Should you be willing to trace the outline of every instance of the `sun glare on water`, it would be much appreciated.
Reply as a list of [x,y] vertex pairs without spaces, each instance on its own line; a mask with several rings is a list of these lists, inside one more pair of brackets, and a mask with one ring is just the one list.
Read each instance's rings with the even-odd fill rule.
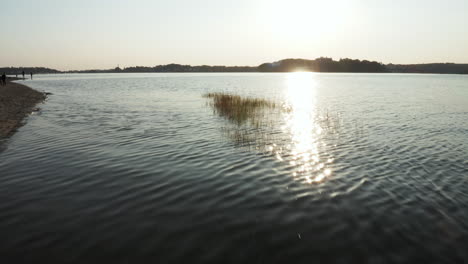
[[324,111],[319,110],[317,92],[318,88],[317,73],[305,72],[292,72],[284,75],[284,95],[280,95],[283,101],[275,103],[266,99],[245,97],[223,93],[208,93],[203,96],[213,101],[210,105],[216,114],[223,117],[229,121],[229,126],[225,128],[226,135],[240,146],[254,147],[255,150],[263,149],[275,157],[295,180],[308,184],[314,184],[324,182],[333,174],[330,165],[333,161],[326,149],[325,139],[329,132],[328,120],[325,121],[323,115],[318,114]]
[[291,139],[290,154],[291,158],[290,165],[295,166],[293,176],[298,177],[309,183],[315,183],[324,181],[326,177],[331,176],[331,170],[325,167],[325,163],[321,159],[319,154],[320,136],[322,132],[320,125],[316,120],[317,115],[316,110],[316,98],[317,100],[315,74],[308,72],[295,72],[287,75],[286,80],[287,87],[286,92],[287,103],[285,106],[288,110],[285,115],[285,124],[284,131],[290,134]]

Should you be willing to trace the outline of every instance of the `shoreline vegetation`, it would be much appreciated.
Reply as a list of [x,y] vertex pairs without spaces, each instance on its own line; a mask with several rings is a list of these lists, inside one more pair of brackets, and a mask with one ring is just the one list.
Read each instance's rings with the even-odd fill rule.
[[80,73],[130,73],[173,72],[177,73],[220,72],[288,72],[299,71],[322,72],[364,73],[412,73],[447,74],[468,74],[468,64],[442,63],[416,64],[384,64],[375,61],[348,59],[348,58],[337,60],[337,61],[330,58],[321,57],[313,60],[301,59],[286,59],[270,63],[264,63],[258,66],[210,66],[206,65],[196,66],[176,64],[158,65],[153,67],[141,66],[137,66],[122,68],[118,67],[111,69],[101,69],[79,70],[61,71],[43,67],[6,67],[0,68],[0,72],[4,72],[9,75],[18,75],[23,71],[27,73],[41,74]]
[[37,110],[36,105],[46,99],[46,94],[37,91],[25,85],[12,82],[20,79],[12,78],[8,78],[6,86],[0,86],[0,139],[2,139],[11,136],[17,129],[23,125],[23,119],[31,113]]

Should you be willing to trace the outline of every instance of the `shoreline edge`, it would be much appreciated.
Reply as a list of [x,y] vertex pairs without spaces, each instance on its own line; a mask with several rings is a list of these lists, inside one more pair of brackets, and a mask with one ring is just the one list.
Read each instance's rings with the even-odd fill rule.
[[46,94],[35,90],[23,84],[13,82],[22,79],[14,78],[7,78],[6,85],[0,85],[0,140],[9,137],[15,133],[19,127],[25,124],[23,120],[33,112],[37,104],[42,102],[47,98]]

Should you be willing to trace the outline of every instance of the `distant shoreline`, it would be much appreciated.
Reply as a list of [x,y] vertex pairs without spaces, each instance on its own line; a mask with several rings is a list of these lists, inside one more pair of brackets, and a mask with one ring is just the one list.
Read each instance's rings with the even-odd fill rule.
[[318,72],[341,73],[405,73],[428,74],[468,74],[468,64],[442,63],[414,64],[385,64],[375,61],[348,59],[335,60],[321,57],[313,60],[301,59],[286,59],[269,63],[264,63],[258,66],[217,66],[201,65],[197,66],[177,64],[158,65],[153,67],[143,66],[137,66],[122,68],[118,67],[110,69],[97,69],[61,71],[43,67],[0,67],[0,73],[5,73],[9,75],[18,76],[23,72],[27,74],[31,73],[38,74],[84,73],[227,73],[244,73],[267,72],[293,72],[297,71]]
[[31,88],[25,85],[13,82],[11,81],[22,80],[15,78],[7,78],[7,86],[0,86],[0,139],[2,139],[11,136],[17,129],[23,125],[23,121],[34,109],[38,103],[42,102],[46,99],[46,95]]

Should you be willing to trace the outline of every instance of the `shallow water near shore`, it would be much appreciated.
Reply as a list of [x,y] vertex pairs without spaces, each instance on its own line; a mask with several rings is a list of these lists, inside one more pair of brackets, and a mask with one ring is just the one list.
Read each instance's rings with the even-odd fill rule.
[[[0,257],[29,261],[44,259],[54,262],[83,263],[99,260],[104,262],[125,263],[153,260],[159,263],[184,263],[221,261],[230,263],[332,262],[387,263],[404,262],[459,263],[468,260],[468,76],[452,75],[344,74],[293,73],[281,74],[223,74],[99,74],[39,75],[32,81],[21,82],[35,89],[53,93],[38,113],[29,117],[27,123],[0,148]],[[238,104],[220,107],[206,94],[221,93],[236,96],[247,110],[237,111]],[[249,98],[261,103],[252,107]]]

